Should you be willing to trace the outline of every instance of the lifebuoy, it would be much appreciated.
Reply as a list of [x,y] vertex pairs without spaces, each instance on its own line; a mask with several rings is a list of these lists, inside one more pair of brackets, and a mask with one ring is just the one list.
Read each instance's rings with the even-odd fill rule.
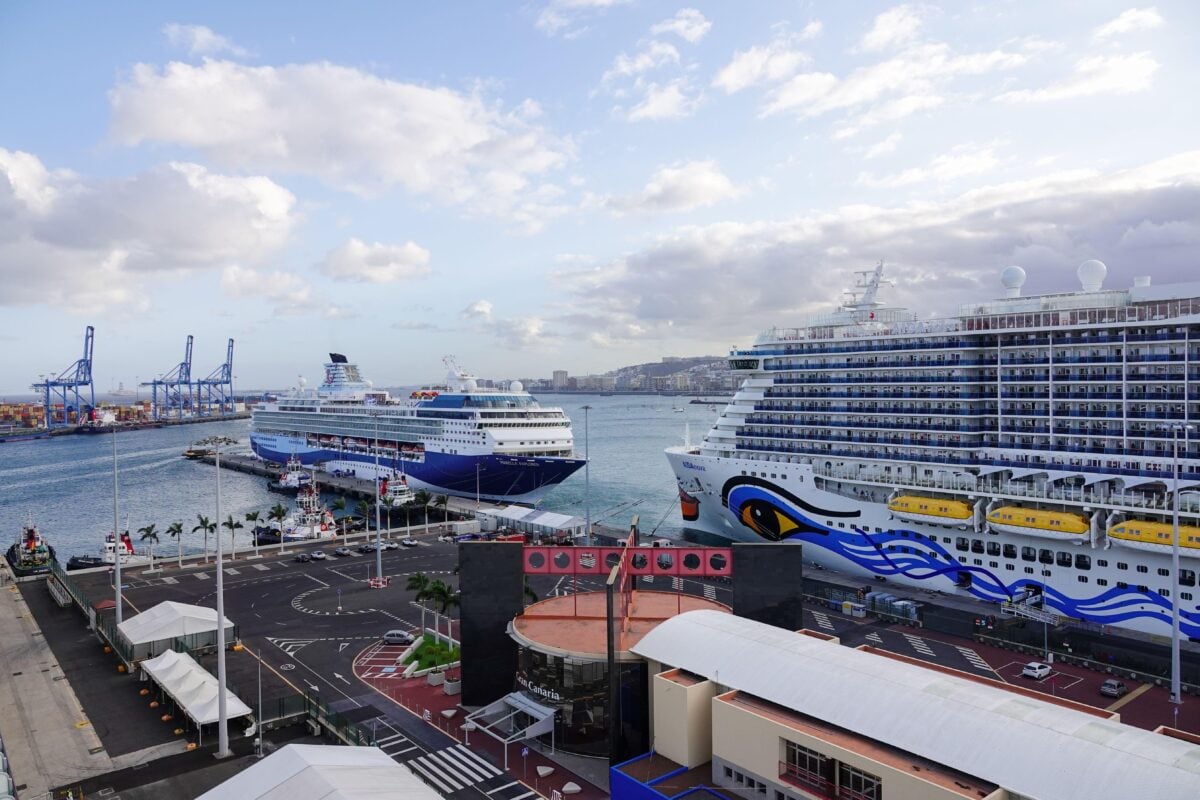
[[326,523],[322,523],[320,528],[323,532],[328,530],[328,526]]

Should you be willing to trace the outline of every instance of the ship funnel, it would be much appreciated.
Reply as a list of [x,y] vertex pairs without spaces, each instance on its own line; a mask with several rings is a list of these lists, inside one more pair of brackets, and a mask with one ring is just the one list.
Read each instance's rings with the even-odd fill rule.
[[1026,279],[1026,272],[1019,266],[1014,265],[1006,267],[1002,272],[1001,277],[1001,282],[1006,291],[1006,297],[1015,298],[1021,296],[1021,289]]

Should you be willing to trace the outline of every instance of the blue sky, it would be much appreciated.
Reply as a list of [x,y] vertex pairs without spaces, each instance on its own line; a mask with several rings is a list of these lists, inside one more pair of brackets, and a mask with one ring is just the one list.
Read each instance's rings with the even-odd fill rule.
[[999,270],[1015,262],[1030,272],[1027,291],[1071,291],[1078,262],[1097,257],[1109,264],[1109,287],[1148,273],[1159,283],[1194,276],[1200,229],[1200,152],[1195,85],[1200,8],[1193,3],[1058,2],[916,3],[838,2],[670,3],[645,0],[543,0],[521,4],[491,3],[3,4],[0,17],[0,392],[13,394],[77,357],[85,324],[97,327],[96,381],[100,389],[147,379],[179,362],[187,333],[196,334],[195,372],[207,373],[223,359],[225,339],[235,337],[240,386],[285,387],[302,374],[314,379],[328,350],[347,352],[381,385],[438,379],[444,354],[485,377],[540,377],[560,367],[580,375],[666,355],[714,354],[837,302],[852,273],[885,258],[896,284],[888,298],[926,314],[954,313],[959,304],[997,296]]

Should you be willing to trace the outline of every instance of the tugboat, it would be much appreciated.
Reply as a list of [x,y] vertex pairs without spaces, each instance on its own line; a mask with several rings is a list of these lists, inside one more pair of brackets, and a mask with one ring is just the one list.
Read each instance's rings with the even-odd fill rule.
[[[106,534],[104,547],[100,556],[74,556],[69,559],[66,568],[70,570],[75,570],[115,565],[118,552],[118,545],[113,533]],[[150,563],[150,558],[147,554],[137,553],[134,549],[129,531],[121,533],[119,549],[122,567],[137,566]]]
[[198,460],[214,454],[214,450],[198,444],[193,444],[183,453],[183,457],[192,460]]
[[288,459],[285,470],[276,481],[272,481],[267,485],[270,491],[287,494],[296,494],[303,488],[310,486],[312,479],[310,475],[304,471],[303,466],[299,459],[294,455]]
[[24,577],[49,573],[51,569],[51,562],[55,557],[54,549],[46,544],[35,524],[30,519],[23,527],[22,534],[6,553],[6,557],[15,577]]
[[307,484],[297,492],[297,508],[294,513],[283,520],[281,528],[257,527],[254,532],[258,545],[279,544],[281,537],[285,541],[296,541],[335,538],[338,532],[333,513],[321,505],[319,492],[314,485]]
[[390,478],[385,477],[381,479],[379,493],[381,504],[386,507],[399,508],[414,501],[415,495],[408,485],[406,476],[393,473]]

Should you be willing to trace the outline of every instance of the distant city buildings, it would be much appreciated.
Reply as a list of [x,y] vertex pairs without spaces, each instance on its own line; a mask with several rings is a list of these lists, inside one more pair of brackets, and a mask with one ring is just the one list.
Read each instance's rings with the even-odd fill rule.
[[522,378],[522,382],[530,391],[555,392],[626,392],[710,394],[730,394],[736,390],[736,382],[724,358],[713,356],[692,357],[664,356],[661,361],[620,368],[607,373],[571,376],[567,370],[554,370],[550,379],[540,378]]

